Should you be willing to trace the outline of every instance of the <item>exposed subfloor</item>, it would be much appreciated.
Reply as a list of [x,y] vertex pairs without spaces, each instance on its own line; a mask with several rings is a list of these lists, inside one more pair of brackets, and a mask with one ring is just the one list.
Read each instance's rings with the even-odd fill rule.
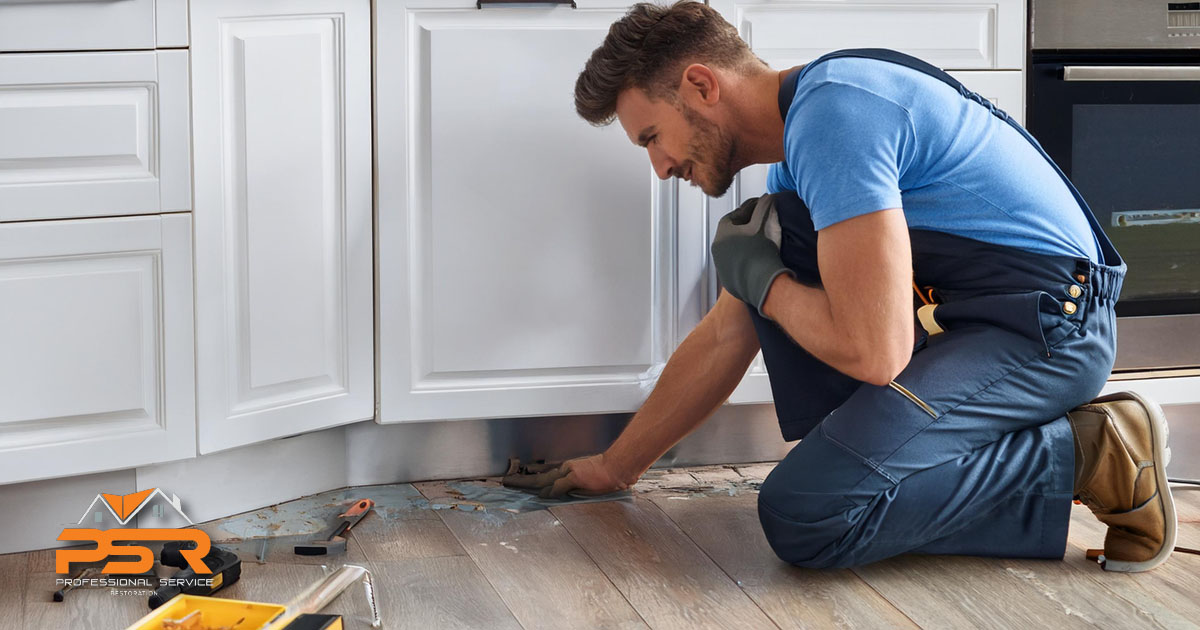
[[[371,569],[385,628],[833,628],[1197,628],[1200,621],[1200,556],[1177,553],[1157,571],[1135,575],[1107,573],[1084,557],[1085,549],[1102,545],[1103,528],[1083,506],[1075,506],[1066,558],[1058,561],[908,555],[854,570],[803,570],[781,563],[769,548],[757,521],[756,490],[772,463],[650,471],[624,500],[546,506],[510,495],[490,479],[346,488],[206,525],[215,541],[272,534],[269,545],[257,539],[239,546],[244,562],[241,580],[218,596],[279,604],[322,575],[319,558],[293,556],[290,543],[317,530],[355,497],[373,497],[379,505],[349,535],[348,550],[333,563],[360,563]],[[49,601],[54,587],[53,551],[0,555],[0,627],[44,630],[122,629],[146,613],[145,597],[114,596],[106,589],[75,589],[62,604]],[[1181,519],[1180,545],[1200,548],[1200,490],[1184,487],[1175,491]],[[360,589],[351,589],[325,611],[346,614],[347,628],[367,628],[368,607]]]

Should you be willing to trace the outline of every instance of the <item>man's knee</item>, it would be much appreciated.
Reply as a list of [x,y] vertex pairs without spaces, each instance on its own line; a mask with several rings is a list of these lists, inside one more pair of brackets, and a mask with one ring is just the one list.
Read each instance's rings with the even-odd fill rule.
[[780,474],[778,467],[762,484],[758,498],[758,513],[765,537],[772,549],[781,560],[793,565],[808,568],[824,568],[840,566],[837,549],[839,540],[848,528],[849,523],[845,518],[844,512],[821,500],[803,501],[788,484],[788,478]]

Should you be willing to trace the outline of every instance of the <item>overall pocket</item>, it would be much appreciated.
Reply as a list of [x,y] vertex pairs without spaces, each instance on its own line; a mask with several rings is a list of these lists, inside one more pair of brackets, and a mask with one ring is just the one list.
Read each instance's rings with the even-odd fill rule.
[[1080,321],[1067,316],[1062,309],[1062,303],[1046,291],[1032,291],[1023,293],[998,294],[978,296],[939,305],[936,310],[936,319],[948,332],[965,326],[980,325],[993,326],[1016,333],[1036,344],[1048,355],[1053,347],[1079,328]]

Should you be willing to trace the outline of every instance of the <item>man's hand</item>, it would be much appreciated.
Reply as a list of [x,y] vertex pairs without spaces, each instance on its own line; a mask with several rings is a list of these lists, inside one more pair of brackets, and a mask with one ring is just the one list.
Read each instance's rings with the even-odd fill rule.
[[771,194],[748,200],[720,220],[712,246],[711,251],[721,285],[733,295],[742,301],[755,307],[761,315],[766,316],[762,308],[773,281],[779,274],[793,274],[782,262],[779,250],[781,233],[775,208]]
[[603,454],[568,460],[558,467],[535,475],[506,480],[506,485],[541,490],[539,494],[540,498],[559,498],[571,492],[582,495],[600,495],[622,490],[628,487],[606,463]]

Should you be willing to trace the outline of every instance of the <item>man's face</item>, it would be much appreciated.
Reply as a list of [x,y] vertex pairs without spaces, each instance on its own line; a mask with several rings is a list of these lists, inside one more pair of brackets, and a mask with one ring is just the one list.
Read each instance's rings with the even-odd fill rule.
[[632,88],[624,91],[618,97],[616,108],[617,118],[632,142],[646,148],[656,174],[663,179],[673,176],[686,180],[710,196],[719,197],[729,189],[736,171],[733,167],[735,144],[732,138],[716,123],[690,107],[681,99],[677,105],[661,100],[650,100],[640,89]]

